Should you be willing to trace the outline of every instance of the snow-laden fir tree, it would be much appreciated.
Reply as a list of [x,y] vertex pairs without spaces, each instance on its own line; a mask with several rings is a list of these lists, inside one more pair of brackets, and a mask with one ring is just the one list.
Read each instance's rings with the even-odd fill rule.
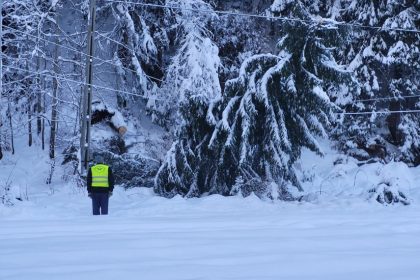
[[[172,30],[176,35],[175,42],[178,42],[179,46],[177,53],[172,57],[171,62],[167,70],[167,74],[161,87],[157,95],[157,100],[150,99],[149,106],[152,108],[155,121],[163,125],[172,129],[179,125],[182,119],[179,115],[179,108],[192,97],[198,95],[205,96],[211,99],[217,97],[220,93],[220,88],[218,76],[218,68],[220,63],[218,55],[218,49],[211,39],[212,35],[207,27],[210,20],[217,15],[205,11],[212,11],[212,7],[203,1],[189,1],[167,0],[166,5],[178,8],[168,11],[166,16],[172,21]],[[197,10],[203,11],[205,12],[197,12]]]
[[[218,18],[214,19],[211,25],[212,31],[215,35],[214,40],[219,49],[219,55],[221,59],[221,67],[219,73],[219,78],[223,92],[227,80],[232,79],[238,76],[240,67],[244,60],[255,54],[266,53],[272,51],[273,45],[273,35],[272,24],[265,19],[261,18],[257,18],[241,17],[233,15],[219,15]],[[224,2],[223,10],[229,9],[232,2]],[[244,9],[250,8],[248,7],[241,7]]]
[[[349,64],[349,69],[355,71],[362,90],[358,100],[371,100],[360,102],[354,100],[352,107],[346,109],[358,112],[371,111],[377,112],[414,110],[419,109],[418,98],[413,97],[418,95],[420,66],[419,61],[419,45],[420,35],[416,32],[397,30],[391,28],[414,30],[418,30],[419,12],[419,5],[416,6],[415,1],[379,1],[365,0],[363,1],[345,1],[342,17],[347,21],[356,24],[382,28],[376,29],[353,27],[353,37],[346,50],[347,58],[343,61]],[[345,119],[345,129],[339,132],[342,140],[344,149],[362,158],[377,156],[384,158],[394,157],[415,164],[420,164],[419,151],[419,126],[418,115],[414,113],[407,113],[377,114],[370,115],[350,116]],[[394,145],[399,153],[392,155],[391,149],[395,151]],[[369,152],[364,155],[357,150],[364,150]]]
[[[342,89],[346,83],[350,85],[354,82],[350,73],[336,63],[332,54],[333,39],[339,34],[336,28],[327,25],[321,26],[300,21],[284,25],[284,35],[279,41],[278,46],[280,50],[278,55],[266,54],[252,56],[243,63],[238,78],[228,81],[222,99],[209,105],[207,111],[213,112],[218,118],[210,138],[208,133],[199,135],[194,133],[189,135],[194,139],[199,137],[202,141],[191,150],[183,149],[183,157],[176,157],[176,143],[171,151],[168,161],[179,165],[172,164],[173,168],[163,176],[157,178],[175,178],[182,188],[175,188],[169,184],[161,184],[160,193],[167,195],[180,194],[190,196],[216,193],[226,195],[238,193],[248,194],[252,191],[263,197],[286,199],[294,199],[293,189],[302,190],[292,163],[299,158],[302,147],[306,147],[319,154],[323,154],[315,136],[326,136],[331,123],[335,118],[333,111],[335,107],[325,91],[333,93]],[[276,15],[287,13],[304,20],[313,20],[302,3],[290,2],[279,8],[280,2],[276,1],[271,10]],[[206,155],[204,165],[197,164],[194,166],[186,164],[189,157],[196,159],[195,154]],[[189,174],[187,179],[179,175]],[[188,173],[180,172],[187,169]]]
[[176,138],[171,148],[167,153],[163,163],[160,168],[155,178],[155,184],[154,189],[157,193],[167,197],[172,197],[178,194],[188,197],[196,197],[207,191],[205,187],[210,179],[209,174],[213,174],[209,169],[214,168],[214,160],[216,156],[212,150],[208,149],[208,145],[214,125],[212,122],[210,101],[209,97],[196,95],[186,100],[180,107],[180,114],[183,120],[183,123],[178,130]]
[[220,187],[219,191],[233,193],[238,191],[237,177],[245,181],[243,187],[255,189],[255,181],[259,182],[260,188],[256,190],[262,195],[274,198],[293,199],[291,185],[302,191],[293,164],[300,156],[301,148],[306,147],[320,155],[323,154],[315,136],[327,136],[328,129],[335,116],[332,111],[335,107],[327,95],[335,96],[343,91],[347,92],[355,83],[350,73],[337,64],[332,54],[334,46],[341,41],[339,30],[334,26],[311,23],[313,19],[307,7],[301,1],[275,1],[270,10],[271,14],[296,18],[301,20],[281,24],[283,36],[278,43],[279,55],[259,55],[252,57],[243,64],[238,78],[228,82],[222,104],[222,117],[212,138],[211,145],[221,147],[219,155],[215,189]]
[[190,9],[211,10],[211,6],[202,1],[167,1],[168,5],[181,7],[181,10],[175,10],[176,21],[181,43],[179,50],[172,60],[167,76],[159,94],[160,99],[166,101],[162,103],[156,103],[155,112],[167,117],[169,125],[176,126],[176,139],[166,156],[164,163],[160,168],[155,180],[155,191],[166,196],[173,196],[179,193],[188,196],[196,196],[205,191],[201,187],[207,179],[201,170],[211,166],[211,162],[215,157],[207,148],[212,129],[216,120],[212,113],[212,102],[220,98],[220,87],[218,77],[218,70],[220,62],[217,46],[211,41],[206,25],[209,19],[216,15],[206,12],[198,13]]

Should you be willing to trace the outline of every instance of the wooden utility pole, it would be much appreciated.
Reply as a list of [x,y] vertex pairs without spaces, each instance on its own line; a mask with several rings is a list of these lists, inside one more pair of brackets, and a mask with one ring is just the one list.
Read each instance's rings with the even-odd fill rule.
[[87,38],[87,48],[86,71],[86,81],[82,104],[81,129],[80,152],[81,160],[80,164],[81,168],[80,171],[82,176],[86,175],[88,169],[88,165],[90,160],[90,150],[91,128],[91,111],[92,94],[93,86],[92,88],[93,76],[93,56],[94,40],[95,20],[96,0],[90,0],[89,15],[88,20],[89,22]]

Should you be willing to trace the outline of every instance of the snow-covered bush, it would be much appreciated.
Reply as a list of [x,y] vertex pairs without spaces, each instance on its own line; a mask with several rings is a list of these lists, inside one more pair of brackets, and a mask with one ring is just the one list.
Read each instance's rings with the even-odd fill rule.
[[13,200],[10,193],[11,189],[11,185],[9,184],[7,185],[0,185],[0,199],[2,204],[8,206],[13,206]]
[[396,177],[389,178],[391,179],[381,181],[379,184],[369,191],[371,194],[371,200],[376,201],[382,204],[395,204],[400,203],[404,205],[409,205],[410,202],[406,194],[401,190],[400,185],[400,180]]
[[92,152],[95,156],[97,155],[103,158],[106,163],[111,167],[115,178],[115,183],[127,188],[136,187],[153,187],[153,181],[157,171],[159,167],[159,163],[152,159],[138,155],[134,155],[126,154],[120,155],[107,151],[96,149]]
[[383,204],[393,204],[400,203],[404,205],[410,204],[410,190],[413,186],[410,183],[415,181],[415,178],[411,177],[411,173],[409,169],[408,165],[402,162],[392,161],[386,164],[379,164],[375,172],[375,175],[378,176],[373,186],[369,191],[369,197],[371,201],[376,201]]

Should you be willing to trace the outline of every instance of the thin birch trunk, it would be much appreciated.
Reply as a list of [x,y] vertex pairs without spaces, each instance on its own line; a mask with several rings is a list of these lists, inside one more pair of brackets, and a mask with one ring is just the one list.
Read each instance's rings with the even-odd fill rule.
[[[31,82],[29,81],[28,80],[27,89],[28,92],[26,93],[28,97],[27,103],[27,107],[28,125],[28,146],[31,147],[33,142],[32,131],[32,105],[33,101],[32,94],[31,89],[32,91],[31,85],[30,87]],[[28,63],[26,61],[26,69],[29,71]]]
[[57,40],[57,44],[55,48],[54,61],[54,72],[55,76],[53,79],[53,94],[51,114],[50,140],[50,142],[49,155],[50,159],[54,159],[55,157],[56,135],[57,131],[57,124],[58,110],[57,112],[58,100],[57,98],[58,94],[58,83],[57,76],[59,71],[58,66],[58,38]]

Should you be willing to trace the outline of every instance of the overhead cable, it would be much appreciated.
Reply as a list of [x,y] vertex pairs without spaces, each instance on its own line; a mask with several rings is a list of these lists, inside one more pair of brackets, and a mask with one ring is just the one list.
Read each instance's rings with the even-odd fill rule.
[[420,30],[414,29],[409,29],[388,27],[372,26],[365,25],[340,22],[334,20],[322,18],[319,19],[307,20],[277,16],[264,15],[245,13],[241,13],[228,11],[214,10],[191,8],[189,8],[171,5],[167,5],[146,3],[128,1],[114,0],[107,0],[104,2],[113,3],[120,3],[137,5],[146,7],[171,9],[193,11],[210,14],[215,13],[213,14],[229,15],[247,17],[259,18],[263,18],[269,20],[273,20],[290,21],[313,24],[321,24],[326,23],[334,25],[347,26],[351,26],[355,27],[368,29],[381,30],[386,31],[386,30],[406,32],[420,33]]
[[[74,48],[62,45],[57,43],[34,35],[14,28],[7,26],[3,26],[5,27],[13,30],[22,34],[28,35],[29,36],[61,47],[83,55],[86,56],[90,56],[85,53],[81,51]],[[138,72],[134,70],[111,62],[107,60],[100,58],[96,56],[93,56],[92,58],[107,64],[112,65],[116,67],[119,67],[128,71],[130,71],[136,74]],[[163,80],[146,74],[144,72],[144,76],[152,80],[163,82]]]
[[[34,74],[47,77],[56,78],[57,80],[64,81],[72,82],[81,85],[89,85],[93,87],[94,88],[107,90],[119,93],[123,93],[129,95],[138,97],[146,99],[148,99],[151,97],[148,97],[134,93],[120,90],[117,90],[112,88],[101,86],[94,84],[88,84],[84,82],[79,81],[56,76],[51,74],[48,74],[40,72],[34,72],[30,70],[12,66],[7,65],[3,65],[3,68],[8,68],[23,71]],[[152,98],[155,100],[160,100],[162,99]]]
[[404,113],[419,113],[420,111],[420,110],[399,110],[397,111],[377,111],[359,112],[349,112],[335,113],[338,115],[361,115],[378,114],[387,114]]
[[420,95],[407,95],[403,96],[387,97],[382,97],[367,99],[358,100],[354,100],[354,102],[367,102],[374,101],[387,100],[391,100],[395,99],[396,101],[400,99],[411,98],[416,98],[420,97]]

